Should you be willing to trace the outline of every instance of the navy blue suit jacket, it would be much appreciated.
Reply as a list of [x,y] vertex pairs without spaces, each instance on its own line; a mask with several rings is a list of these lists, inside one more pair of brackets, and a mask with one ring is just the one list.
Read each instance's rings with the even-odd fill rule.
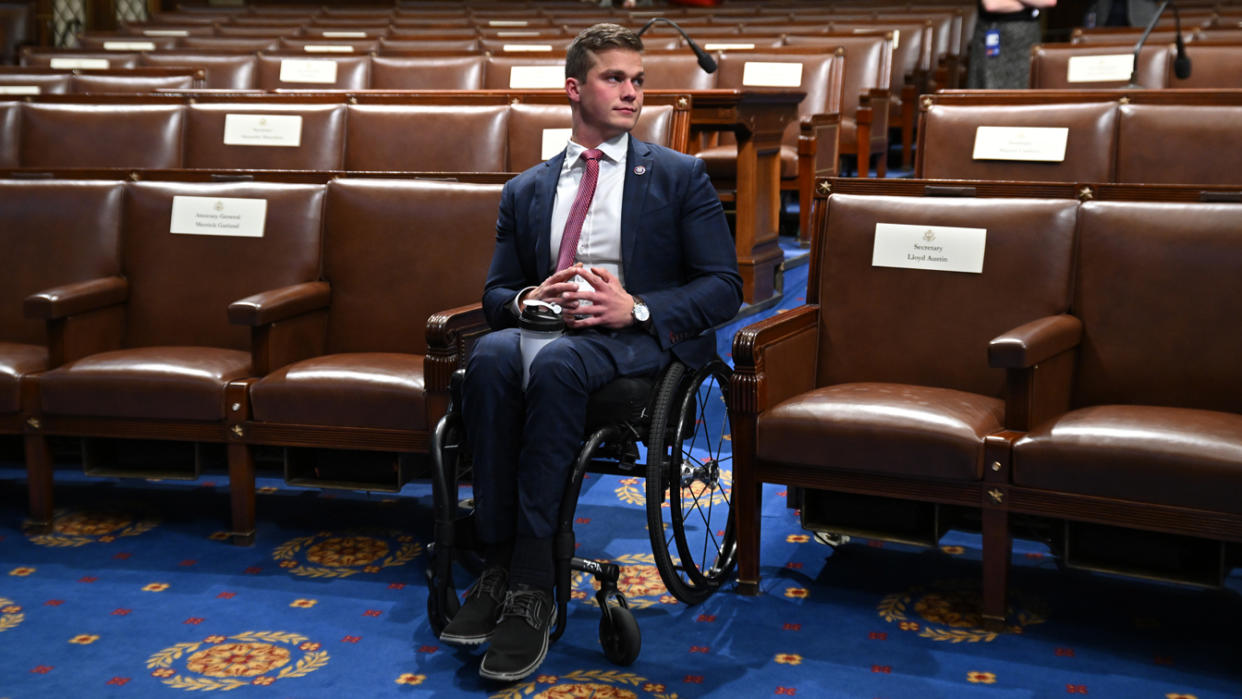
[[[691,366],[699,367],[715,356],[715,338],[701,333],[734,317],[741,303],[741,285],[732,238],[716,192],[700,159],[630,137],[628,146],[621,221],[622,267],[627,292],[641,296],[651,310],[654,334],[660,346]],[[498,329],[517,324],[509,305],[522,288],[538,285],[553,272],[550,248],[550,223],[558,179],[566,153],[562,153],[518,175],[504,186],[497,223],[497,239],[483,297],[484,311],[491,327]],[[641,339],[641,330],[610,331],[620,345],[614,356],[621,374],[627,374],[625,345]]]

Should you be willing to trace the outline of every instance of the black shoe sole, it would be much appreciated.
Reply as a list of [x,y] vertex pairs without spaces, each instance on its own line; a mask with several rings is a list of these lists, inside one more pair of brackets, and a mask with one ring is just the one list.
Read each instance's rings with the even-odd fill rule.
[[550,631],[555,626],[557,613],[555,607],[548,623],[548,631],[543,635],[542,646],[539,653],[532,663],[520,670],[508,672],[489,671],[486,666],[487,656],[485,655],[479,669],[479,674],[482,678],[495,681],[510,682],[521,680],[533,674],[542,664],[546,658],[549,646]]
[[488,642],[492,637],[494,633],[489,633],[481,635],[467,636],[454,635],[454,634],[443,632],[439,637],[440,641],[451,645],[469,647],[479,646]]

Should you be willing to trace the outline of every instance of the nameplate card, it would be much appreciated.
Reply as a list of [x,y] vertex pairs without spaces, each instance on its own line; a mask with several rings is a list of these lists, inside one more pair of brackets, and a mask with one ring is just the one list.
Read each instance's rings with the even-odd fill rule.
[[231,145],[274,147],[300,147],[303,117],[298,115],[238,114],[225,114],[224,145]]
[[911,225],[907,224],[876,223],[872,266],[906,268],[932,271],[982,273],[987,229],[960,227]]
[[556,155],[565,148],[572,134],[572,128],[545,128],[542,133],[541,152],[541,159],[546,160]]
[[52,58],[50,61],[50,67],[54,69],[108,69],[110,66],[108,59],[94,58]]
[[502,49],[506,52],[551,52],[554,48],[548,44],[504,44]]
[[771,62],[749,61],[744,64],[742,83],[744,87],[799,87],[801,84],[803,64],[799,62]]
[[511,67],[509,88],[529,88],[537,89],[562,88],[565,83],[564,65],[551,65],[549,66],[515,66]]
[[732,42],[717,42],[713,43],[708,43],[704,45],[704,50],[710,51],[717,50],[754,50],[756,47],[754,43],[740,42],[730,43]]
[[173,196],[170,231],[174,234],[203,235],[241,237],[263,237],[267,206],[267,201],[263,199],[181,196]]
[[40,94],[40,87],[33,85],[0,85],[0,95],[36,95]]
[[499,31],[495,34],[499,37],[538,37],[540,32],[531,30],[533,31]]
[[152,42],[146,41],[105,41],[103,45],[105,51],[152,51],[156,49],[156,45]]
[[321,35],[325,38],[367,38],[367,33],[364,31],[323,31]]
[[304,46],[304,51],[310,53],[354,53],[354,47],[347,45],[315,45],[309,44]]
[[279,77],[280,82],[297,83],[308,83],[331,84],[336,82],[337,72],[337,63],[330,60],[285,59],[281,61]]
[[1114,82],[1128,81],[1133,71],[1134,65],[1134,58],[1132,54],[1111,54],[1109,55],[1081,56],[1072,56],[1068,59],[1067,68],[1067,83]]
[[976,160],[1003,160],[1037,162],[1063,162],[1065,158],[1069,127],[1018,127],[978,126],[972,156]]
[[147,29],[142,31],[144,36],[159,37],[187,37],[191,34],[188,30],[156,29]]
[[525,27],[529,26],[529,22],[524,20],[491,20],[487,23],[489,27]]

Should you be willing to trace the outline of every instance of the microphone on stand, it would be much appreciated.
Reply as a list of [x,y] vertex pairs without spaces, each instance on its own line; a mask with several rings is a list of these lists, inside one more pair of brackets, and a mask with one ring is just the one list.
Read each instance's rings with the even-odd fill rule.
[[[1180,25],[1180,16],[1177,7],[1173,5],[1176,35],[1176,57],[1174,61],[1174,72],[1177,78],[1182,79],[1189,78],[1191,71],[1191,62],[1185,51],[1185,47]],[[1159,20],[1166,8],[1172,5],[1172,0],[1163,0],[1137,42],[1133,50],[1134,62],[1128,88],[1140,88],[1137,79],[1138,65],[1140,50],[1145,44],[1150,34]]]
[[636,34],[640,36],[651,27],[654,23],[658,21],[666,23],[674,28],[686,41],[691,49],[698,58],[698,63],[703,70],[709,74],[716,71],[717,65],[713,58],[702,49],[674,22],[668,19],[661,17],[657,17],[648,21]]

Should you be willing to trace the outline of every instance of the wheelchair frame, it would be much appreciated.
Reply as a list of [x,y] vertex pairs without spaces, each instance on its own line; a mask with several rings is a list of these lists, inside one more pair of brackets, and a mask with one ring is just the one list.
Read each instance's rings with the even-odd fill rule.
[[[607,658],[618,665],[630,665],[641,651],[641,635],[625,595],[617,588],[621,567],[614,563],[575,556],[574,516],[586,472],[646,476],[646,514],[656,567],[669,592],[685,604],[698,604],[717,590],[736,566],[736,537],[732,515],[732,493],[722,485],[722,463],[732,458],[723,452],[729,431],[727,405],[721,406],[722,423],[715,434],[703,418],[710,400],[726,401],[731,369],[718,358],[696,371],[675,360],[650,384],[646,404],[638,415],[610,416],[587,435],[571,469],[558,515],[555,595],[558,614],[550,639],[556,640],[565,632],[573,572],[586,572],[601,584],[595,596],[602,613],[598,636]],[[434,429],[431,445],[435,532],[426,575],[429,588],[428,617],[437,636],[461,605],[451,577],[455,555],[476,547],[471,509],[457,500],[458,487],[470,467],[459,406],[464,369],[454,373],[450,408]],[[645,472],[639,470],[639,441],[647,445]],[[687,532],[687,518],[697,530]],[[595,415],[588,409],[588,426]],[[724,508],[715,507],[722,495]]]

